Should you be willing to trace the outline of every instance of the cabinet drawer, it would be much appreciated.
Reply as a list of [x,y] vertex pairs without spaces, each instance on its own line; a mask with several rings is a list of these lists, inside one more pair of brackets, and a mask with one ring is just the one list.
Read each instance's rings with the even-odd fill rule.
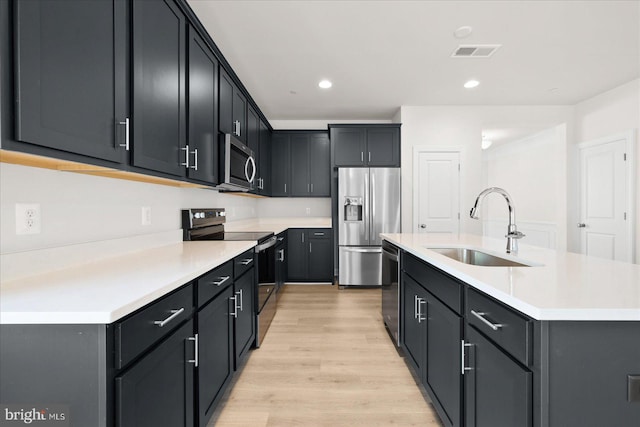
[[115,364],[118,369],[126,365],[154,343],[166,335],[173,329],[191,316],[193,303],[192,285],[188,285],[152,303],[116,325],[116,351]]
[[532,340],[532,321],[500,303],[468,287],[467,292],[467,301],[466,316],[467,322],[501,347],[515,358],[527,366],[531,364]]
[[233,263],[230,260],[221,266],[205,274],[198,279],[197,280],[197,306],[200,307],[233,283]]
[[238,256],[234,260],[234,279],[239,277],[246,271],[254,266],[254,249],[251,249]]
[[308,229],[307,232],[309,239],[329,239],[331,236],[331,229]]
[[446,305],[457,313],[461,315],[463,310],[462,303],[462,295],[463,289],[462,284],[445,273],[431,266],[410,254],[405,253],[403,260],[403,269],[426,289]]

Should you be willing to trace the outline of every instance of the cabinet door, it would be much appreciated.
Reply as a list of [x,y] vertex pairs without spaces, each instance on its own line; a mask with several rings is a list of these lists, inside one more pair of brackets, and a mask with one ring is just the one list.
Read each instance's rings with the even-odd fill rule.
[[115,162],[125,162],[125,141],[124,126],[117,125],[128,116],[126,87],[127,77],[126,41],[127,27],[126,1],[120,0],[94,2],[72,1],[62,2],[40,1],[14,2],[16,15],[15,35],[16,51],[16,140]]
[[400,166],[400,132],[398,128],[367,128],[367,151],[364,156],[368,166]]
[[330,146],[330,141],[327,134],[312,134],[309,139],[309,167],[310,195],[314,197],[330,197],[331,173]]
[[308,164],[309,160],[308,156],[309,140],[309,136],[296,134],[290,136],[291,164],[291,195],[307,197],[310,195],[309,170]]
[[426,325],[425,302],[425,294],[427,292],[403,271],[401,287],[402,286],[401,296],[402,300],[401,309],[402,329],[401,333],[402,339],[402,344],[409,361],[420,378],[423,380],[423,373],[425,353],[425,343],[426,339],[425,334]]
[[185,176],[186,153],[184,149],[186,144],[185,85],[185,64],[186,36],[185,18],[173,0],[154,1],[146,0],[134,0],[132,21],[133,57],[133,164],[140,167],[179,176]]
[[198,388],[198,425],[205,427],[234,372],[233,329],[233,320],[230,309],[230,299],[233,294],[233,287],[229,286],[226,290],[221,293],[202,309],[197,315],[197,325],[199,345]]
[[461,422],[462,381],[461,368],[462,318],[430,294],[427,294],[427,307],[426,382],[427,387],[442,419],[446,419],[445,425],[460,426]]
[[331,140],[334,147],[334,165],[339,167],[344,166],[365,166],[364,156],[366,145],[365,135],[366,133],[366,128],[331,128]]
[[221,133],[229,134],[233,133],[233,108],[234,84],[230,76],[220,66],[219,91],[219,128]]
[[271,140],[272,146],[272,166],[271,173],[272,185],[271,192],[272,196],[282,196],[286,197],[290,195],[291,191],[290,176],[290,162],[289,135],[278,133],[274,133]]
[[189,164],[188,177],[214,184],[218,182],[218,117],[217,110],[218,88],[218,61],[212,52],[193,28],[190,28],[189,35],[189,114]]
[[248,147],[253,151],[256,168],[256,172],[254,180],[254,188],[250,192],[259,194],[261,185],[260,178],[261,174],[260,151],[260,120],[258,115],[252,107],[248,104],[246,114],[246,118],[247,122],[246,127],[246,142]]
[[271,133],[266,123],[260,120],[259,129],[259,164],[258,168],[260,181],[259,184],[259,194],[266,195],[271,195],[271,164],[272,160],[271,153]]
[[305,229],[289,229],[288,234],[288,249],[287,253],[288,257],[288,280],[293,281],[306,281],[308,277],[308,242]]
[[256,286],[255,281],[255,268],[252,268],[237,279],[234,285],[234,290],[236,298],[237,316],[235,319],[235,350],[236,370],[240,360],[248,351],[254,342],[255,338],[255,309],[254,290]]
[[475,427],[505,426],[516,427],[530,427],[532,423],[532,374],[504,353],[496,346],[485,338],[472,327],[466,326],[466,332],[467,342],[472,345],[467,349],[469,370],[464,373],[466,406],[465,415],[465,425]]
[[193,338],[193,321],[189,321],[169,336],[166,340],[143,358],[121,376],[115,379],[116,393],[116,424],[121,427],[189,426],[194,426],[193,413],[194,365],[191,361],[195,360],[195,343]]
[[331,282],[333,278],[333,255],[332,238],[325,238],[315,239],[311,236],[309,236],[309,271],[308,278],[310,281],[327,282]]
[[247,102],[245,97],[234,84],[233,105],[232,107],[233,111],[233,117],[234,133],[238,139],[245,143],[247,142],[248,127],[247,126]]

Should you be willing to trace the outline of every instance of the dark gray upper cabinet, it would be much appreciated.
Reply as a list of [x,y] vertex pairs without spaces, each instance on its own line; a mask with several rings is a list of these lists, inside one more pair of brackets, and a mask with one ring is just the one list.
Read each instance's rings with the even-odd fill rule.
[[271,188],[272,184],[271,171],[272,154],[271,150],[271,132],[265,121],[260,121],[259,126],[259,147],[258,170],[258,178],[257,193],[262,195],[269,196],[271,195]]
[[[280,131],[274,133],[272,168],[273,189],[272,196],[314,197],[330,197],[330,183],[331,185],[330,142],[325,131]],[[289,150],[288,156],[282,151]],[[285,183],[288,191],[283,191]],[[277,156],[286,156],[281,160]],[[285,164],[284,158],[290,163]],[[282,181],[289,178],[286,182]]]
[[243,142],[247,143],[247,100],[245,96],[239,89],[227,72],[221,68],[220,71],[220,78],[219,121],[220,131],[223,133],[230,133],[234,135]]
[[189,178],[214,184],[218,183],[218,116],[217,111],[218,89],[218,61],[203,39],[190,26],[189,33],[189,77],[188,81],[189,93],[188,147],[189,165],[188,174]]
[[125,138],[124,123],[128,116],[127,73],[127,3],[123,0],[92,2],[75,1],[57,2],[38,0],[38,1],[15,1],[15,55],[16,139],[23,142],[119,163],[126,162]]
[[271,152],[272,156],[271,161],[271,195],[277,197],[287,197],[291,195],[291,176],[290,169],[291,165],[290,154],[290,144],[289,135],[284,132],[274,132],[271,141]]
[[389,167],[400,167],[400,124],[390,124],[388,125],[329,125],[332,148],[333,166],[340,167],[376,166]]
[[258,194],[260,190],[260,178],[261,174],[260,165],[260,120],[258,114],[251,106],[247,106],[246,119],[247,117],[246,134],[246,145],[253,151],[256,168],[256,173],[254,179],[254,188],[250,192]]
[[186,150],[185,78],[186,58],[186,19],[173,0],[134,0],[132,21],[133,61],[133,165],[177,176],[185,176],[187,155]]

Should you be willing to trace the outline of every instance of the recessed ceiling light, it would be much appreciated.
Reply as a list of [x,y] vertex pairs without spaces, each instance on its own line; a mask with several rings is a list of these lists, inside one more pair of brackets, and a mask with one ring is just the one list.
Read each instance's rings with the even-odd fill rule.
[[323,80],[319,82],[318,85],[320,88],[327,89],[332,87],[332,82],[328,80]]
[[465,83],[464,82],[464,87],[468,89],[474,88],[478,86],[480,83],[479,81],[475,80],[470,80]]
[[461,26],[454,31],[454,36],[459,39],[467,37],[471,34],[473,30],[472,27],[468,26]]

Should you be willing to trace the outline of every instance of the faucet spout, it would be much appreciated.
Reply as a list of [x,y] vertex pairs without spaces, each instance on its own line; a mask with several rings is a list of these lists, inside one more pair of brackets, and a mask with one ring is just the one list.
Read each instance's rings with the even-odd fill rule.
[[517,240],[525,236],[525,235],[517,230],[515,218],[515,210],[510,196],[504,189],[497,187],[491,187],[482,191],[477,197],[474,205],[470,211],[470,217],[473,219],[479,219],[477,212],[483,201],[486,196],[492,193],[497,193],[502,195],[506,200],[509,212],[509,221],[507,233],[505,236],[507,239],[507,244],[506,253],[517,253],[518,249]]

